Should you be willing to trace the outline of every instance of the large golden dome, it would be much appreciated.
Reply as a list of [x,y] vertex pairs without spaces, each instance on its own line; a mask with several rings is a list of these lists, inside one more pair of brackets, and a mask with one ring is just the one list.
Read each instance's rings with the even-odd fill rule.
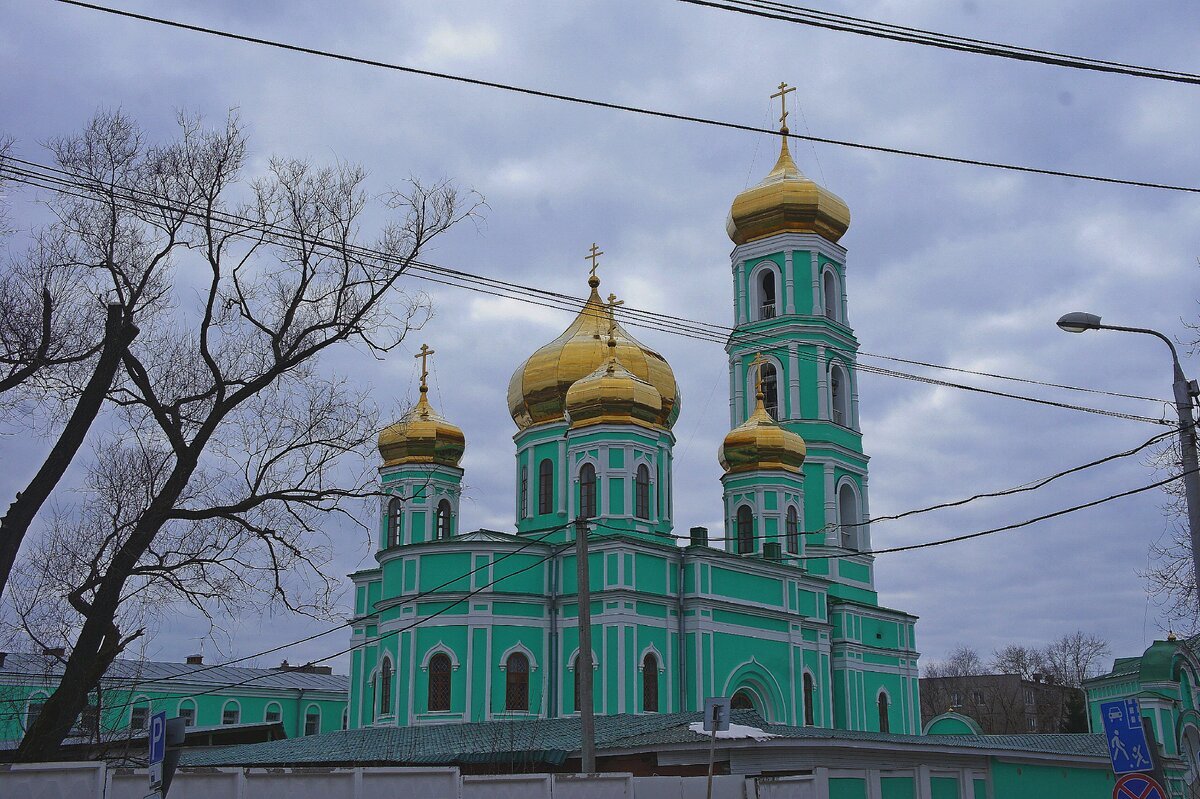
[[740,193],[733,202],[727,222],[727,233],[736,245],[740,245],[775,234],[787,232],[814,233],[836,243],[849,227],[850,213],[846,203],[834,194],[803,175],[789,154],[786,127],[781,130],[782,140],[781,153],[773,169],[758,185]]
[[385,466],[420,463],[457,467],[465,449],[465,437],[462,430],[438,415],[427,400],[427,385],[421,385],[419,403],[398,421],[381,431],[378,437],[378,449]]
[[[608,360],[607,341],[612,310],[601,300],[598,291],[599,279],[593,275],[589,280],[590,296],[574,322],[557,338],[536,351],[513,373],[508,390],[508,402],[511,416],[520,429],[564,418],[567,392],[575,382],[594,372]],[[674,424],[680,409],[678,388],[671,368],[662,356],[641,344],[618,324],[612,329],[616,344],[616,355],[621,365],[637,378],[650,384],[661,396],[661,408],[654,422],[668,428]]]
[[760,391],[756,396],[756,408],[746,421],[727,434],[719,452],[719,461],[725,472],[732,473],[759,470],[779,469],[798,473],[806,455],[806,446],[802,437],[781,427],[765,410],[764,396]]
[[565,400],[572,427],[605,423],[653,425],[661,424],[662,412],[662,396],[654,386],[634,375],[620,363],[615,353],[617,349],[615,339],[608,342],[610,357],[593,372],[577,381],[568,389]]

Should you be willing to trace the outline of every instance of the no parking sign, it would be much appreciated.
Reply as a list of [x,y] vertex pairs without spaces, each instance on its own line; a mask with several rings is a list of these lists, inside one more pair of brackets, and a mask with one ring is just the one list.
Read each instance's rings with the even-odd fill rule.
[[1164,788],[1150,775],[1137,773],[1125,775],[1119,778],[1113,790],[1113,799],[1169,799],[1168,795]]

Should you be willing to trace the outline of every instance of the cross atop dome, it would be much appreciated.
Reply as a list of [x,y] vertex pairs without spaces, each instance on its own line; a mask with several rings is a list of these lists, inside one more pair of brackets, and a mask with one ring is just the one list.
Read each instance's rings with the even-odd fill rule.
[[778,86],[779,91],[771,95],[771,99],[778,98],[781,100],[780,132],[786,135],[788,132],[786,121],[788,114],[786,107],[786,95],[797,90],[795,86],[790,87],[785,82],[781,82]]
[[419,351],[414,357],[421,360],[420,392],[425,394],[428,390],[427,381],[428,374],[427,361],[429,355],[435,354],[435,351],[429,348],[427,344],[423,343]]
[[603,251],[599,250],[597,245],[594,241],[591,246],[589,254],[585,256],[585,260],[591,260],[591,265],[588,284],[593,288],[597,288],[600,282],[596,274],[598,266],[599,256],[604,255]]

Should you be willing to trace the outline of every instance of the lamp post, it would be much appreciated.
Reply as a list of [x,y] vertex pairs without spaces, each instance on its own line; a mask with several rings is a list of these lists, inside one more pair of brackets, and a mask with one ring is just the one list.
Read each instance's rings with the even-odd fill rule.
[[1178,417],[1178,433],[1182,459],[1183,478],[1193,562],[1193,573],[1197,601],[1200,601],[1200,472],[1198,474],[1196,432],[1192,409],[1192,398],[1200,393],[1195,381],[1189,382],[1182,371],[1175,345],[1168,337],[1158,331],[1142,328],[1102,324],[1099,316],[1083,312],[1074,312],[1063,315],[1057,322],[1058,327],[1067,332],[1080,333],[1090,330],[1111,330],[1145,334],[1157,337],[1169,347],[1173,361],[1173,384],[1174,400]]

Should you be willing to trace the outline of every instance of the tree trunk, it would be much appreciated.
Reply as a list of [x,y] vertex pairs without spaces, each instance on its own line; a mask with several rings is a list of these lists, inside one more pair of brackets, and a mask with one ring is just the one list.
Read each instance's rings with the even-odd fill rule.
[[24,537],[38,512],[65,472],[83,442],[113,383],[123,355],[138,333],[138,328],[127,320],[121,305],[109,305],[104,343],[94,371],[79,397],[74,411],[42,466],[23,492],[19,493],[0,522],[0,596],[2,596]]

